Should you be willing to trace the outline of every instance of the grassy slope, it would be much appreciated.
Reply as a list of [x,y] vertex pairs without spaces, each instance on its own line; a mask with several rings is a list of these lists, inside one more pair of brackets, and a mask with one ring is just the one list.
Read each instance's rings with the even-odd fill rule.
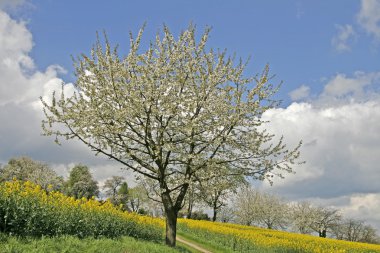
[[[197,245],[214,253],[233,253],[237,252],[231,249],[223,247],[211,241],[207,241],[201,238],[192,236],[192,235],[181,232],[176,233],[184,239]],[[253,249],[249,252],[252,253],[272,253],[283,252],[283,251],[276,249],[258,247],[257,249]],[[285,250],[284,252],[288,253],[289,252]],[[199,251],[195,251],[193,252],[197,252]]]
[[[179,247],[184,250],[188,250],[183,252],[193,253],[201,253],[201,252],[183,243],[177,241],[176,243],[177,247]],[[203,245],[202,246],[203,248]]]
[[31,239],[20,239],[13,237],[0,236],[0,253],[50,253],[54,252],[59,253],[118,253],[176,253],[180,252],[187,253],[193,252],[180,245],[175,249],[170,248],[164,245],[147,241],[136,240],[136,239],[129,237],[123,237],[120,239],[79,239],[75,237],[67,236],[55,238]]
[[188,234],[181,232],[177,232],[178,235],[182,237],[182,238],[203,248],[215,253],[229,253],[234,251],[227,249],[226,249],[216,244],[214,244],[210,242],[208,242],[199,238],[194,237]]

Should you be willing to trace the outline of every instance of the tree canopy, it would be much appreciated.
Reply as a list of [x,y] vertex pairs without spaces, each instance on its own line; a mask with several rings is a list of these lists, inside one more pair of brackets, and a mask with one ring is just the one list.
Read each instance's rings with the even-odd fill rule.
[[292,172],[292,166],[299,157],[299,146],[288,150],[281,137],[276,141],[273,135],[265,130],[265,123],[260,119],[264,112],[279,104],[270,98],[277,91],[278,85],[272,85],[268,65],[261,74],[250,77],[245,75],[246,62],[228,56],[226,51],[208,49],[207,45],[210,29],[206,29],[197,42],[195,27],[191,25],[176,38],[165,25],[145,52],[140,46],[144,28],[140,29],[136,39],[131,35],[129,52],[123,57],[119,56],[117,47],[112,48],[106,36],[104,47],[98,39],[89,56],[83,54],[74,61],[77,79],[75,83],[76,91],[73,95],[68,95],[63,92],[54,95],[51,101],[42,101],[46,117],[43,121],[44,134],[69,139],[78,139],[96,153],[100,153],[122,164],[127,168],[156,183],[165,211],[167,225],[166,243],[175,246],[176,224],[177,216],[189,187],[195,179],[202,181],[215,177],[214,168],[225,167],[227,175],[240,175],[254,179],[270,180],[275,176],[283,177],[282,172]]
[[65,193],[76,198],[80,198],[84,197],[86,198],[90,198],[94,196],[98,196],[99,192],[98,186],[96,181],[94,180],[92,175],[88,167],[84,165],[76,165],[71,169],[70,174],[65,186]]
[[216,221],[218,213],[222,207],[226,206],[228,201],[232,194],[237,193],[237,189],[247,183],[242,175],[229,176],[227,171],[222,168],[215,168],[217,174],[212,178],[200,182],[196,182],[196,189],[195,196],[213,209],[212,221]]
[[8,164],[1,168],[0,169],[0,181],[9,181],[15,179],[23,181],[30,181],[34,183],[39,185],[46,190],[51,187],[52,188],[48,190],[60,190],[63,185],[63,178],[57,175],[58,174],[45,163],[38,161],[36,161],[28,157],[25,156],[21,157],[11,158],[8,163]]

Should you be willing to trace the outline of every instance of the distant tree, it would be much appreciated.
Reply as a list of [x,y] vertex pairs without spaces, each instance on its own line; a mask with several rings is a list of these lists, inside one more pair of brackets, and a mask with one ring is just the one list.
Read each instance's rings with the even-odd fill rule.
[[149,215],[149,211],[143,208],[139,208],[137,212],[138,214],[145,215]]
[[[118,200],[119,195],[118,192],[122,184],[127,182],[124,182],[125,178],[121,176],[112,176],[112,177],[106,180],[104,184],[103,188],[105,191],[106,196],[108,197],[113,204],[118,205],[120,204]],[[126,184],[127,189],[128,189],[128,185]]]
[[376,244],[380,244],[380,239],[378,233],[377,235],[377,231],[373,226],[366,224],[365,224],[361,234],[362,234],[360,240],[359,238],[359,242],[369,243]]
[[122,205],[122,209],[125,211],[128,210],[128,211],[130,210],[128,206],[128,201],[130,197],[130,194],[128,184],[127,182],[123,182],[120,186],[117,192],[116,199],[116,205]]
[[342,218],[341,213],[340,215],[339,210],[326,207],[316,207],[313,212],[314,220],[311,227],[314,231],[318,233],[319,237],[327,237],[327,233],[332,231],[333,228],[338,225]]
[[[145,179],[138,178],[138,183],[135,187],[137,190],[140,205],[145,210],[152,216],[158,217],[162,217],[164,213],[164,207],[161,200],[160,193],[160,187],[156,184],[154,180],[152,180],[144,178]],[[136,200],[135,203],[137,203]]]
[[377,243],[377,237],[376,230],[371,226],[367,224],[363,221],[350,218],[348,219],[344,219],[331,228],[331,234],[337,239],[351,241],[356,242]]
[[377,231],[373,226],[366,224],[365,224],[364,228],[363,228],[361,237],[359,240],[359,242],[369,243],[376,244],[380,244],[380,239],[378,233],[377,235]]
[[256,221],[256,217],[255,216],[257,212],[258,202],[259,196],[259,192],[255,190],[251,187],[242,187],[238,192],[233,202],[234,209],[234,213],[237,222],[246,225],[250,226],[251,225]]
[[71,169],[70,173],[69,178],[65,185],[65,193],[78,199],[83,197],[90,198],[94,196],[97,197],[99,193],[98,184],[97,186],[97,181],[94,180],[92,175],[88,167],[84,165],[77,165]]
[[300,144],[293,149],[288,150],[282,138],[275,139],[274,135],[264,130],[267,122],[260,119],[264,112],[277,106],[278,102],[271,99],[279,87],[272,84],[268,66],[260,75],[249,76],[243,72],[247,65],[243,62],[227,56],[225,51],[213,50],[206,46],[210,29],[206,30],[197,42],[195,27],[191,25],[175,39],[168,27],[164,27],[162,37],[158,34],[145,52],[139,48],[144,29],[140,30],[136,39],[131,38],[131,47],[128,54],[124,57],[119,56],[116,48],[112,48],[106,38],[105,48],[98,40],[89,57],[83,54],[75,63],[76,77],[76,92],[69,96],[62,91],[58,96],[54,95],[51,101],[42,100],[45,117],[43,128],[45,134],[65,139],[78,139],[96,153],[100,153],[122,164],[139,175],[157,182],[160,188],[159,195],[164,207],[166,219],[166,244],[174,248],[176,240],[177,215],[182,208],[189,186],[195,177],[201,180],[208,180],[205,176],[211,167],[228,165],[228,175],[237,174],[260,180],[271,180],[273,176],[283,177],[283,172],[291,172],[294,163],[298,161]]
[[291,226],[292,226],[293,231],[298,232],[302,234],[310,234],[314,231],[313,230],[312,228],[315,221],[315,207],[314,207],[308,202],[297,202],[289,205]]
[[265,227],[269,229],[280,229],[278,228],[285,229],[289,222],[289,209],[287,204],[278,196],[273,194],[261,192],[259,195],[255,216],[256,216],[256,220],[258,224]]
[[129,189],[129,194],[128,205],[131,211],[134,212],[138,212],[138,210],[142,208],[145,202],[146,203],[148,200],[148,198],[146,190],[142,185],[138,185],[134,187]]
[[195,183],[197,189],[195,195],[205,203],[209,207],[213,209],[212,221],[216,221],[217,215],[222,207],[226,205],[228,201],[231,194],[236,193],[238,187],[242,187],[246,182],[243,176],[239,175],[235,176],[226,176],[225,168],[219,167],[214,169],[215,171],[210,176],[209,180],[205,180]]
[[181,210],[181,216],[186,216],[186,218],[191,218],[194,207],[198,204],[199,204],[201,200],[197,197],[196,192],[197,190],[194,184],[190,184],[186,195],[184,201],[182,210],[187,210],[183,213]]
[[0,181],[9,181],[15,178],[15,179],[23,181],[30,181],[41,186],[43,189],[48,190],[49,186],[51,186],[51,190],[60,190],[63,185],[63,178],[57,175],[57,173],[53,170],[46,164],[38,161],[35,161],[28,157],[19,157],[17,158],[13,158],[9,160],[8,164],[0,169]]
[[253,224],[271,229],[285,228],[289,222],[289,210],[287,204],[279,197],[273,194],[261,192],[250,187],[247,187],[240,190],[236,198],[235,205],[236,210],[235,214],[238,220],[239,221],[247,225],[251,225]]
[[235,220],[234,208],[230,206],[226,205],[221,208],[219,212],[218,221],[223,222],[233,223]]
[[196,220],[205,220],[209,221],[210,220],[209,216],[205,213],[201,211],[194,211],[192,214],[192,215],[191,219]]

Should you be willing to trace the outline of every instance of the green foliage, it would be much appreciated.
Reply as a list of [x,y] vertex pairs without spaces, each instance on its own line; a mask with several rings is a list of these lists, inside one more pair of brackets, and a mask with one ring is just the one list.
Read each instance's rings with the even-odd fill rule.
[[121,206],[122,210],[127,211],[129,211],[128,204],[129,194],[129,190],[127,182],[123,182],[117,192],[115,205]]
[[138,214],[147,215],[149,212],[143,208],[139,208],[137,212]]
[[103,189],[106,189],[105,193],[108,198],[114,205],[119,206],[124,210],[128,210],[127,204],[128,200],[128,191],[129,193],[128,183],[124,181],[124,177],[118,176],[112,176],[112,177],[106,180]]
[[59,253],[139,253],[167,253],[190,252],[183,247],[174,249],[165,246],[161,244],[147,241],[139,240],[129,237],[122,237],[118,239],[109,239],[105,238],[97,239],[88,238],[84,239],[80,239],[76,237],[68,236],[63,236],[51,238],[34,239],[32,238],[21,239],[16,237],[10,237],[0,233],[0,238],[5,238],[0,244],[0,253]]
[[98,196],[99,192],[98,186],[87,166],[81,165],[77,165],[71,169],[68,181],[66,182],[65,189],[65,193],[70,196],[72,196],[78,199],[83,197],[90,198],[94,196]]
[[[125,183],[127,188],[126,190],[128,190],[128,184],[125,182],[124,181],[124,177],[118,176],[112,176],[112,177],[106,180],[103,187],[106,191],[105,190],[106,196],[107,196],[112,199],[115,199],[122,184]],[[127,192],[126,193],[127,195]]]
[[209,216],[205,213],[198,211],[194,211],[193,213],[192,211],[191,219],[198,220],[205,220],[209,221],[210,220]]
[[120,187],[118,191],[118,194],[123,195],[128,195],[129,190],[127,182],[123,182]]

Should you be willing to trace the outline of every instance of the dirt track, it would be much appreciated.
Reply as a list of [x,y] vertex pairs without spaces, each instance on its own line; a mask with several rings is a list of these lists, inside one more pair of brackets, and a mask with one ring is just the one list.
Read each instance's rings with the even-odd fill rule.
[[212,252],[205,249],[195,244],[185,240],[185,239],[182,238],[177,236],[176,239],[176,240],[189,246],[203,253],[212,253]]

